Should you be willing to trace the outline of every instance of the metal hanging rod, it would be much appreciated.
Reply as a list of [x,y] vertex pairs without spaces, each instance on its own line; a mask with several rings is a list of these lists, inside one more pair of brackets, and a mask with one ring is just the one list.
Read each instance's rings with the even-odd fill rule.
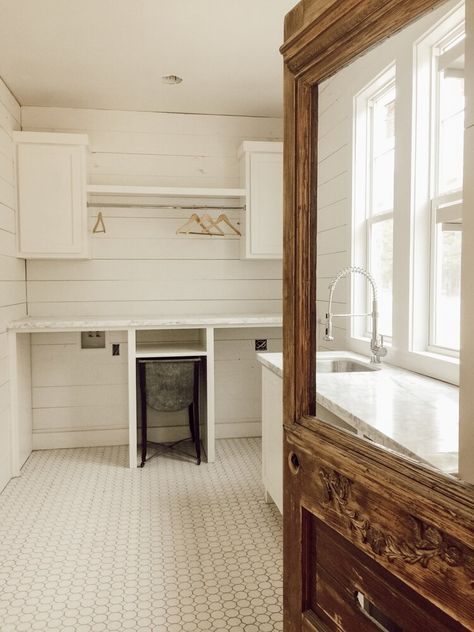
[[185,210],[216,210],[220,211],[233,210],[239,210],[246,211],[246,205],[239,206],[193,205],[181,205],[159,204],[146,204],[138,203],[140,204],[112,203],[87,203],[88,208],[139,208],[162,209]]

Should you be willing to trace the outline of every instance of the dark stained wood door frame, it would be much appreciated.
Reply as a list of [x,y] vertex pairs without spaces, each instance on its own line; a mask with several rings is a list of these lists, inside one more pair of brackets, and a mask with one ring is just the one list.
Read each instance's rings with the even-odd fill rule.
[[316,302],[317,142],[318,84],[418,17],[442,4],[442,0],[303,0],[287,16],[285,22],[285,42],[281,49],[284,58],[285,112],[284,163],[285,228],[284,263],[284,429],[285,436],[284,493],[284,603],[286,632],[342,629],[323,613],[320,619],[312,605],[315,588],[311,583],[311,561],[307,559],[313,520],[322,521],[392,576],[426,600],[428,617],[431,605],[462,626],[442,629],[474,629],[474,586],[473,487],[423,467],[415,462],[345,433],[315,418],[316,376]]

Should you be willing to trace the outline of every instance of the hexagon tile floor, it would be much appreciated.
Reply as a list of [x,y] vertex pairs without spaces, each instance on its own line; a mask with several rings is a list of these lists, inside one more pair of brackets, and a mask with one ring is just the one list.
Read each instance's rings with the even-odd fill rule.
[[266,632],[282,629],[281,595],[282,591],[282,521],[276,506],[264,504],[260,477],[260,439],[235,439],[218,441],[216,463],[198,466],[166,456],[151,460],[143,470],[127,470],[127,447],[70,449],[34,452],[24,467],[22,477],[12,480],[0,496],[0,632],[46,631],[73,632],[101,632],[129,630],[140,632],[191,632],[195,631]]

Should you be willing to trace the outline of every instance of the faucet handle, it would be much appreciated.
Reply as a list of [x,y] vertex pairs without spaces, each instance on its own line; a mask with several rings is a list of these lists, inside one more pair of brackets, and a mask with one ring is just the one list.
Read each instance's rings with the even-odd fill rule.
[[326,322],[325,333],[323,336],[323,340],[332,342],[333,340],[334,342],[334,337],[332,334],[332,327],[331,314],[327,312],[326,317]]
[[384,347],[384,336],[382,335],[380,335],[380,343],[379,347],[378,354],[380,357],[384,357],[387,355],[388,351],[386,347]]

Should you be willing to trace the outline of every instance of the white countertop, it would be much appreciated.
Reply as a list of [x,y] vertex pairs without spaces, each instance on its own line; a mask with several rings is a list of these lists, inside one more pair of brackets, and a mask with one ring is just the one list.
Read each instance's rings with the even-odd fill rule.
[[273,372],[280,377],[283,377],[283,354],[280,352],[261,352],[257,354],[259,360],[262,365],[269,369]]
[[46,331],[84,331],[168,328],[195,328],[212,326],[225,328],[236,327],[269,326],[282,327],[282,316],[278,314],[246,314],[224,315],[191,315],[171,315],[151,317],[147,316],[116,317],[108,316],[93,317],[89,316],[63,317],[28,317],[9,322],[8,330],[24,333]]
[[[458,460],[459,389],[455,386],[384,363],[380,371],[344,373],[318,373],[316,383],[317,403],[371,439],[391,449],[424,461],[446,472],[456,472]],[[282,376],[283,358],[281,353],[260,353],[259,361],[276,374]],[[367,363],[367,357],[348,352],[318,352],[318,359],[349,357]]]

